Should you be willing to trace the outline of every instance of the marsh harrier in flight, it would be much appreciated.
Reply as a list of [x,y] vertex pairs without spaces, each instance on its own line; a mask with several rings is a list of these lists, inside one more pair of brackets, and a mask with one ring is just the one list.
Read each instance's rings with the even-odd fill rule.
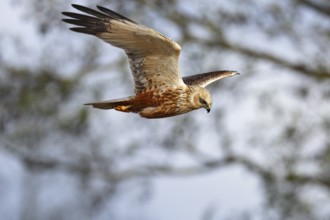
[[205,88],[208,84],[220,79],[238,74],[236,71],[217,71],[194,75],[182,78],[179,70],[178,61],[181,48],[177,43],[152,29],[137,23],[113,11],[97,5],[98,11],[79,5],[73,4],[72,7],[86,14],[81,14],[69,12],[63,12],[62,14],[70,18],[62,21],[78,26],[69,29],[73,31],[96,36],[106,42],[116,47],[122,48],[127,54],[135,85],[135,96],[130,97],[99,102],[94,102],[85,104],[101,109],[113,109],[124,112],[134,112],[145,118],[160,118],[174,116],[186,113],[201,108],[205,108],[209,113],[212,102],[210,94]]

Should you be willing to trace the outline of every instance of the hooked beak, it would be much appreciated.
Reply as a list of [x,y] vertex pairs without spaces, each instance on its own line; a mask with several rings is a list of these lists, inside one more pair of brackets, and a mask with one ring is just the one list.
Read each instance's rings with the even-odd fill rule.
[[205,108],[208,114],[210,112],[211,108],[209,107],[205,107]]

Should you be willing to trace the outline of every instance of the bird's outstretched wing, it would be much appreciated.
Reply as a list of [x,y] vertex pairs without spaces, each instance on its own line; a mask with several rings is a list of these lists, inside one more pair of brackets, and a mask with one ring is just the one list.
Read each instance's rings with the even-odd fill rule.
[[167,86],[184,85],[183,81],[180,75],[178,64],[178,60],[181,48],[177,43],[150,28],[139,24],[109,9],[97,5],[98,11],[79,5],[74,4],[71,6],[89,15],[67,12],[63,12],[64,15],[70,17],[70,19],[63,19],[63,21],[72,24],[79,26],[77,27],[69,28],[73,31],[79,32],[96,36],[108,43],[114,46],[124,49],[128,57],[135,84],[135,93],[139,93],[148,90],[161,89]]
[[237,71],[231,71],[226,70],[222,71],[217,71],[199,74],[193,75],[191,76],[183,77],[183,80],[186,85],[193,85],[203,87],[205,87],[211,83],[212,83],[223,78],[236,75],[239,74]]

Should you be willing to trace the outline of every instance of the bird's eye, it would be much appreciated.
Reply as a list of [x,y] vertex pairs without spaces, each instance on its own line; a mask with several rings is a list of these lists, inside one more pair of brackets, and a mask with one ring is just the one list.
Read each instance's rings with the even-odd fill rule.
[[199,100],[202,105],[207,105],[207,103],[204,99],[200,97]]

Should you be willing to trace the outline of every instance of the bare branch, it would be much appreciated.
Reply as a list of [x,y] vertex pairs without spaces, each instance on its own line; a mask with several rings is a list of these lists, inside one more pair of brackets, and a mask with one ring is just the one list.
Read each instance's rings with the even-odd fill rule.
[[222,41],[218,42],[216,41],[214,42],[210,42],[209,45],[212,46],[218,45],[220,44],[224,47],[231,50],[236,51],[240,53],[249,57],[253,57],[258,59],[265,60],[284,67],[303,74],[310,77],[321,79],[330,79],[330,72],[323,72],[320,70],[312,69],[306,65],[302,63],[295,64],[281,58],[265,52],[256,51],[256,50],[232,44],[227,41]]
[[[260,165],[246,158],[239,156],[228,156],[224,158],[209,160],[194,166],[180,167],[173,167],[166,165],[152,165],[135,167],[135,168],[117,172],[111,172],[110,169],[105,170],[98,167],[93,167],[87,162],[77,164],[53,160],[37,159],[21,155],[21,159],[25,163],[26,167],[33,171],[43,171],[51,169],[55,169],[62,170],[67,172],[80,173],[84,174],[89,173],[94,175],[98,174],[107,179],[113,181],[122,181],[136,178],[145,177],[168,176],[184,177],[191,176],[201,175],[219,170],[219,169],[227,167],[231,165],[241,165],[247,168],[248,170],[257,174],[264,179],[272,179],[281,178],[278,176],[273,172],[266,169]],[[282,177],[285,180],[302,184],[318,184],[326,187],[330,187],[330,179],[325,177],[311,176],[294,173],[290,173]]]

